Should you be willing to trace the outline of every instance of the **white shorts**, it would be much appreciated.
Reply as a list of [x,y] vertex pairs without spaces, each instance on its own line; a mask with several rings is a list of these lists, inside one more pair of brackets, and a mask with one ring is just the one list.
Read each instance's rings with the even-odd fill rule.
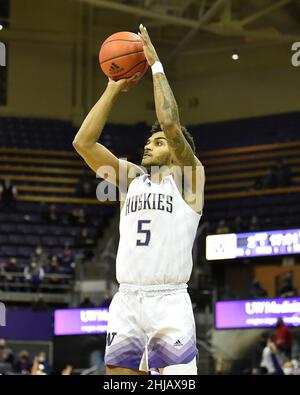
[[148,371],[152,369],[158,369],[173,365],[187,364],[194,360],[197,355],[195,324],[192,307],[186,284],[171,286],[166,285],[163,289],[154,286],[149,287],[129,286],[121,285],[119,290],[115,295],[110,305],[107,333],[107,340],[105,356],[105,364],[130,369]]

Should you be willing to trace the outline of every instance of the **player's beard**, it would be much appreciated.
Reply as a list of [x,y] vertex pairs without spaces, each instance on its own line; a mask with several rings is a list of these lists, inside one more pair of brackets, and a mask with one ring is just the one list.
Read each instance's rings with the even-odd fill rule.
[[169,166],[171,163],[170,158],[170,154],[166,154],[158,157],[148,156],[142,159],[141,166],[143,166],[147,171],[149,174],[149,170],[150,172],[152,166],[155,167],[160,166],[158,167],[165,166]]

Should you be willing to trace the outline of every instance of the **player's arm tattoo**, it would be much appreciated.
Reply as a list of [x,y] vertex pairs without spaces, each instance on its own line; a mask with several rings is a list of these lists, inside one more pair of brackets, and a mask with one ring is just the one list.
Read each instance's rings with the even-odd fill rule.
[[157,73],[153,75],[155,106],[158,120],[166,136],[169,145],[175,160],[179,164],[183,166],[186,165],[195,165],[195,157],[192,149],[186,140],[181,130],[178,108],[175,98],[167,79],[163,73]]

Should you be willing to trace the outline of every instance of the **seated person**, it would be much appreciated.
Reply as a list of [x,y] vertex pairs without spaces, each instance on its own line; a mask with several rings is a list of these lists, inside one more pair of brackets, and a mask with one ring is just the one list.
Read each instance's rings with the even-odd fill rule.
[[48,223],[53,223],[51,224],[58,222],[58,215],[56,207],[56,205],[52,204],[50,205],[49,205],[47,210],[44,216],[45,221]]
[[291,171],[289,166],[281,160],[279,160],[276,165],[275,171],[276,173],[277,183],[277,187],[287,187],[291,185],[292,183]]
[[284,283],[280,290],[279,291],[279,297],[284,298],[294,297],[298,296],[298,292],[296,288],[293,285],[293,281],[291,273],[287,273],[285,279],[284,278]]
[[268,296],[266,290],[264,289],[263,288],[258,280],[254,280],[250,289],[249,296],[254,299],[267,298]]
[[5,178],[0,185],[0,197],[2,205],[3,208],[12,209],[14,209],[15,205],[15,201],[17,197],[18,193],[16,186],[12,184],[11,180],[9,178]]
[[70,249],[68,245],[65,245],[63,252],[63,253],[58,256],[58,260],[61,270],[66,274],[73,274],[75,266],[75,258],[74,254]]

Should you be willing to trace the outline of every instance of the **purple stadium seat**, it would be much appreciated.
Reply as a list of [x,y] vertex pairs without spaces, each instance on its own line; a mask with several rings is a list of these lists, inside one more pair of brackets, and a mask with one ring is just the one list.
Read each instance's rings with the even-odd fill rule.
[[16,229],[18,233],[25,234],[27,234],[31,231],[29,231],[30,227],[30,225],[24,224],[19,224]]
[[43,246],[52,246],[60,244],[58,242],[58,238],[54,237],[47,236],[43,236],[41,239],[41,242]]
[[18,252],[16,247],[5,246],[1,246],[0,249],[0,254],[5,256],[8,257],[18,256]]
[[73,238],[67,237],[60,237],[59,240],[59,244],[63,246],[67,244],[67,245],[72,246],[74,245],[74,241]]
[[47,227],[42,225],[36,225],[34,228],[35,233],[40,235],[44,235],[47,234]]
[[17,249],[16,247],[17,253],[18,256],[30,257],[30,255],[34,252],[33,248],[27,247],[18,247]]
[[16,225],[12,224],[2,223],[0,225],[0,232],[3,233],[7,234],[11,233],[15,233],[16,231]]
[[25,237],[21,235],[18,235],[12,234],[8,236],[9,240],[9,242],[10,244],[19,245],[25,244]]
[[8,244],[8,236],[3,234],[0,234],[0,245]]
[[25,242],[26,244],[35,246],[41,243],[41,238],[38,236],[34,236],[28,235],[30,236],[25,236]]

